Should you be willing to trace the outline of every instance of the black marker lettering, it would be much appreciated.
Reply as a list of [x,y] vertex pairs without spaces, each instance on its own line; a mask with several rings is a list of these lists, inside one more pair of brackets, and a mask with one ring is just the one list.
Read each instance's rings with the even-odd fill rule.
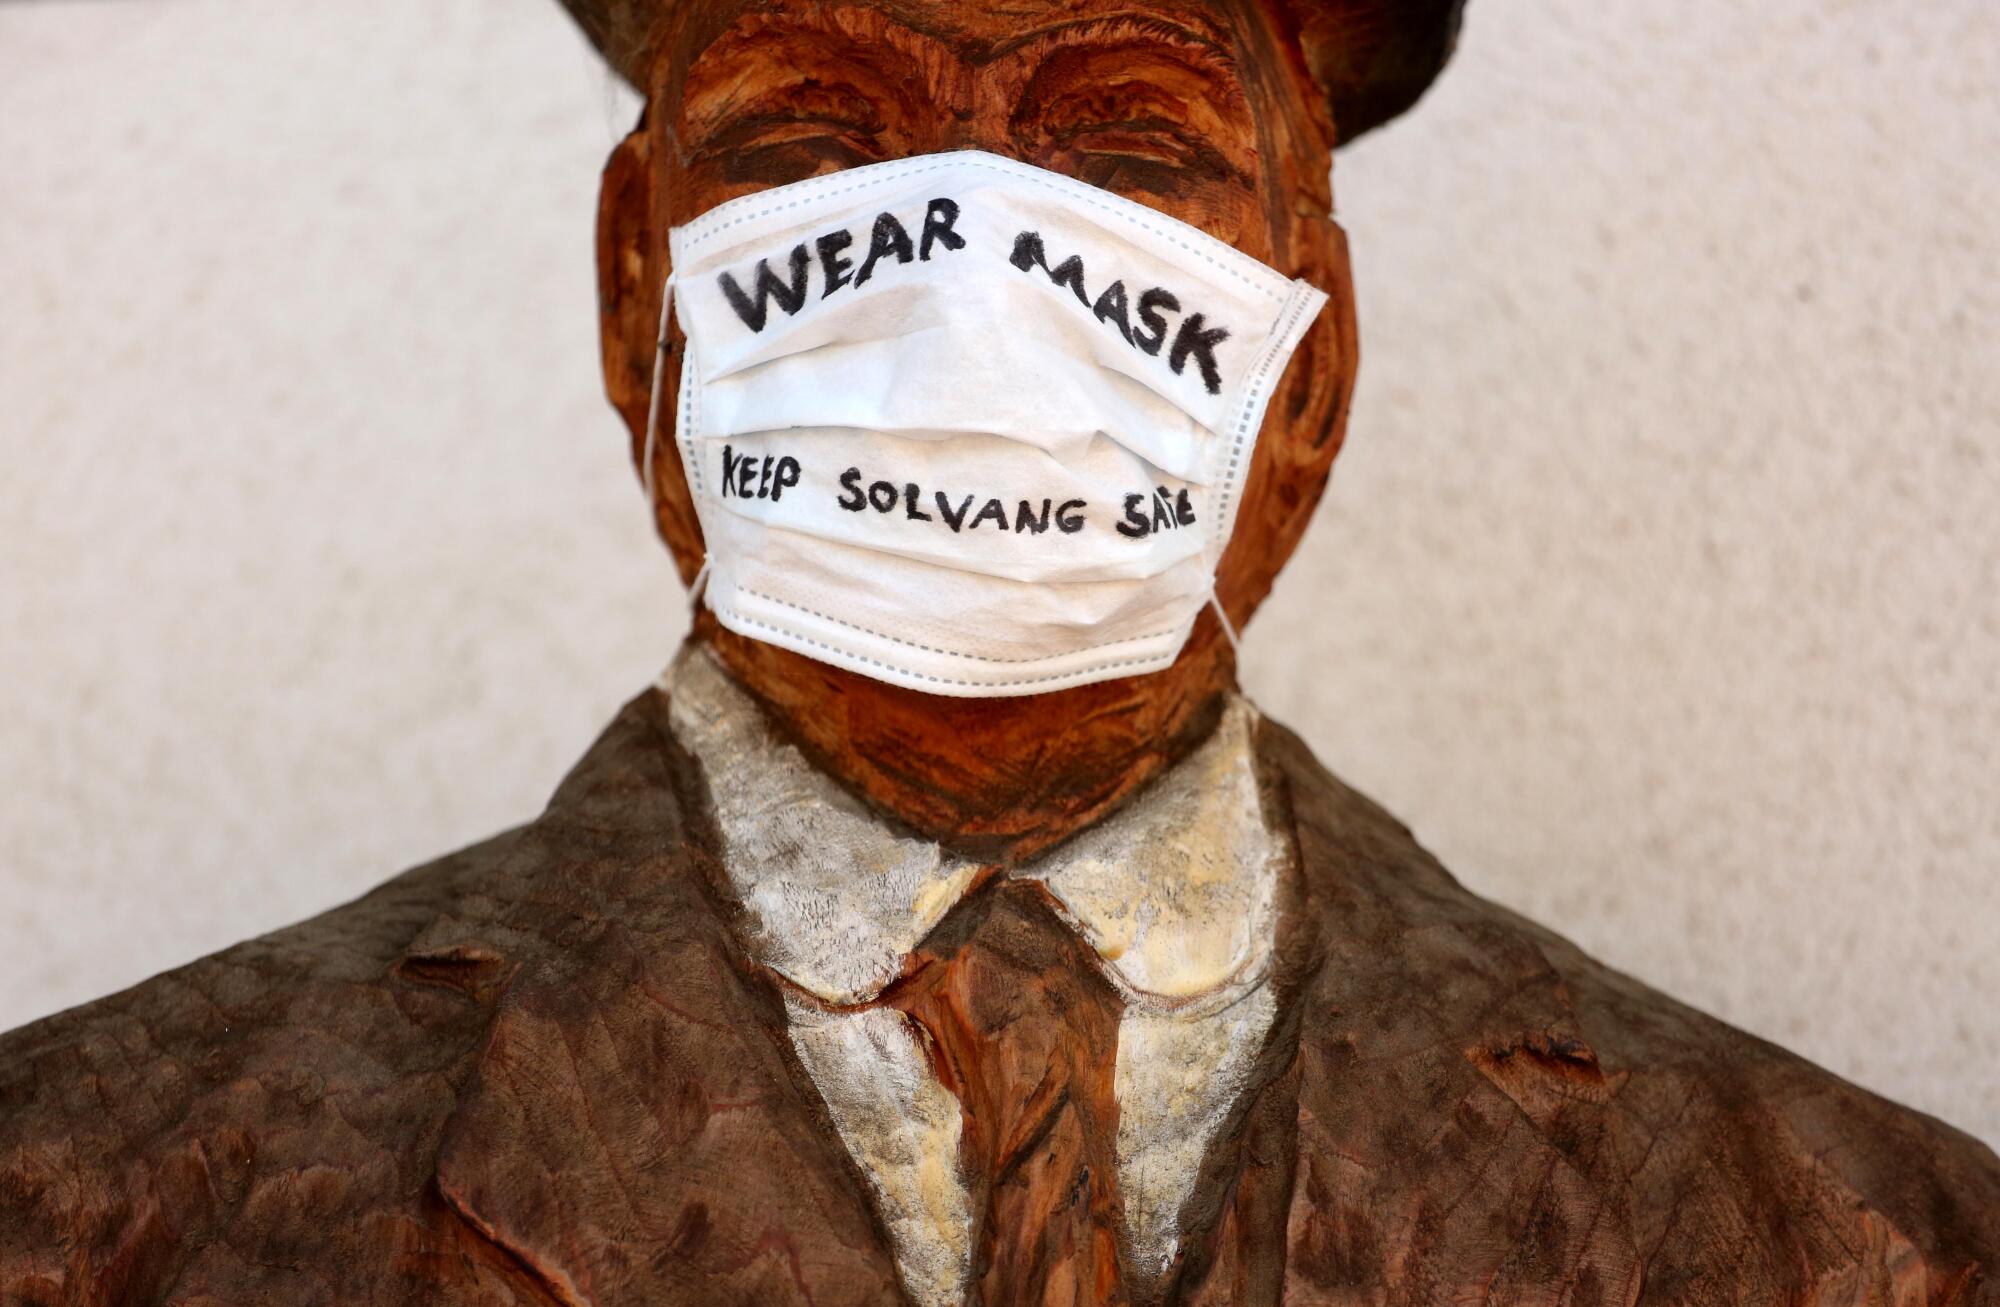
[[967,495],[959,506],[957,512],[953,512],[949,502],[942,491],[934,492],[935,502],[948,525],[956,533],[961,530],[972,502],[972,495]]
[[[1018,232],[1008,261],[1023,272],[1040,268],[1053,285],[1068,288],[1099,322],[1111,324],[1128,344],[1151,357],[1158,357],[1169,333],[1169,322],[1162,312],[1179,313],[1182,305],[1176,295],[1160,286],[1148,289],[1138,297],[1137,314],[1142,330],[1133,329],[1129,293],[1122,279],[1109,284],[1093,303],[1086,289],[1086,271],[1081,255],[1072,254],[1051,268],[1041,233],[1031,230]],[[1209,394],[1220,393],[1221,375],[1214,356],[1215,347],[1232,334],[1225,328],[1207,326],[1204,314],[1192,313],[1182,319],[1167,358],[1173,374],[1181,375],[1192,357]]]
[[868,499],[871,506],[880,513],[886,513],[893,509],[897,501],[897,489],[892,483],[885,481],[875,481],[868,488]]
[[1084,286],[1084,266],[1080,256],[1072,255],[1049,272],[1051,282],[1059,286],[1067,286],[1075,295],[1079,303],[1089,307],[1090,301]]
[[1156,487],[1152,502],[1152,529],[1156,531],[1165,528],[1170,528],[1174,526],[1172,502],[1166,487]]
[[1182,488],[1178,493],[1175,505],[1175,518],[1178,525],[1185,526],[1195,525],[1196,515],[1190,499],[1190,491],[1186,488]]
[[1205,315],[1194,312],[1182,322],[1170,352],[1169,363],[1171,370],[1178,376],[1191,353],[1195,358],[1208,393],[1215,394],[1220,392],[1220,377],[1212,352],[1215,345],[1231,334],[1224,328],[1202,329]]
[[725,444],[722,451],[722,475],[721,479],[722,497],[726,498],[732,496],[734,475],[735,457],[729,444]]
[[1150,356],[1157,356],[1164,341],[1169,326],[1158,310],[1162,309],[1177,313],[1180,309],[1179,299],[1170,292],[1156,287],[1142,293],[1138,302],[1138,315],[1142,324],[1149,330],[1150,334],[1135,334],[1133,341],[1135,346]]
[[1039,265],[1053,284],[1069,288],[1084,307],[1090,307],[1090,301],[1084,287],[1084,267],[1080,256],[1073,255],[1052,269],[1048,266],[1042,239],[1038,232],[1024,231],[1017,235],[1009,261],[1016,268],[1027,271]]
[[1080,511],[1087,507],[1086,501],[1078,499],[1064,502],[1057,510],[1057,527],[1065,534],[1075,534],[1085,526],[1085,520]]
[[1146,500],[1146,495],[1136,494],[1126,494],[1124,501],[1124,520],[1117,523],[1116,528],[1120,534],[1136,539],[1143,539],[1150,533],[1151,527],[1150,520],[1139,511],[1140,507]]
[[921,521],[931,521],[935,519],[929,514],[919,511],[917,505],[920,489],[916,483],[907,483],[904,488],[905,515],[907,519]]
[[1009,260],[1018,270],[1027,271],[1039,265],[1046,274],[1048,270],[1044,248],[1039,233],[1032,231],[1023,231],[1017,235]]
[[1099,297],[1093,309],[1094,316],[1100,321],[1109,321],[1116,326],[1128,344],[1133,343],[1133,335],[1128,316],[1127,296],[1124,284],[1121,280],[1112,282]]
[[973,520],[971,525],[974,529],[982,522],[990,518],[996,522],[1001,530],[1008,530],[1008,521],[1005,509],[997,498],[988,500]]
[[[849,467],[838,479],[845,493],[837,498],[838,505],[845,510],[852,512],[858,512],[865,506],[866,498],[860,487],[861,473],[858,467]],[[853,496],[851,503],[848,497],[848,493]]]
[[1016,533],[1029,533],[1040,535],[1049,529],[1052,500],[1044,498],[1041,502],[1039,519],[1034,514],[1029,500],[1019,500],[1014,528]]
[[853,280],[852,261],[839,253],[853,243],[853,235],[845,229],[818,237],[816,247],[821,264],[825,284],[822,299]]
[[919,245],[919,259],[929,261],[934,241],[941,241],[947,250],[957,250],[965,247],[966,241],[952,229],[959,215],[959,207],[953,200],[940,197],[930,201],[925,218]]
[[782,456],[776,466],[771,496],[773,502],[780,500],[785,489],[799,485],[802,469],[798,460],[791,456]]
[[852,281],[856,288],[866,283],[872,275],[876,264],[882,257],[893,254],[899,264],[907,264],[915,257],[909,235],[903,226],[891,213],[883,212],[875,219],[869,251]]
[[772,272],[767,259],[760,259],[756,266],[755,284],[756,296],[754,303],[728,272],[720,273],[718,281],[725,296],[741,320],[754,332],[761,332],[766,324],[770,300],[775,300],[788,315],[796,314],[803,305],[806,293],[808,260],[807,247],[801,243],[791,252],[789,287]]

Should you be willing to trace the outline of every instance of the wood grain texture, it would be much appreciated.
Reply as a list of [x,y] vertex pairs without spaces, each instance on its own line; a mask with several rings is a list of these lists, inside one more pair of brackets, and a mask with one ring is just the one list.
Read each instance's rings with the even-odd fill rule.
[[1111,1084],[1121,1003],[1094,963],[1090,948],[1060,920],[1044,889],[1031,881],[993,884],[962,912],[954,912],[919,951],[911,977],[888,1000],[916,1020],[932,1038],[936,1073],[964,1106],[963,1168],[974,1193],[985,1197],[974,1256],[975,1291],[983,1305],[1121,1302],[1119,1260],[1121,1218],[1113,1143],[1117,1110]]
[[[718,892],[700,774],[673,747],[658,693],[634,700],[532,825],[400,877],[355,904],[0,1038],[0,1304],[894,1303],[904,1300],[878,1219],[786,1037],[777,980],[747,961]],[[1107,1097],[1095,1079],[1117,1006],[1092,957],[1050,914],[1034,886],[996,877],[944,921],[889,999],[939,1032],[937,1064],[968,1102],[969,1172],[987,1212],[976,1270],[987,1302],[1993,1304],[2000,1300],[2000,1161],[1979,1143],[1658,995],[1460,887],[1392,819],[1325,773],[1289,733],[1267,725],[1259,750],[1298,841],[1299,869],[1280,928],[1282,1015],[1237,1125],[1212,1149],[1186,1213],[1184,1250],[1163,1284],[1136,1283],[1117,1248],[1115,1183],[1102,1168]]]
[[[1301,33],[1309,67],[1321,86],[1345,140],[1351,140],[1407,110],[1423,94],[1453,54],[1465,0],[1278,0],[1268,6],[1274,19]],[[560,0],[563,5],[619,74],[635,87],[646,88],[660,28],[667,10],[693,0]],[[984,6],[1017,17],[1033,13],[1035,6],[1015,1]]]
[[[1257,0],[1025,0],[973,7],[950,0],[820,3],[712,0],[633,12],[644,20],[646,117],[607,164],[596,231],[606,390],[627,424],[635,464],[654,487],[657,528],[691,583],[706,552],[674,442],[646,449],[668,231],[733,198],[847,167],[952,149],[981,149],[1077,177],[1179,219],[1330,295],[1272,395],[1215,584],[1220,603],[1239,627],[1250,619],[1305,531],[1341,442],[1358,359],[1346,239],[1333,219],[1329,172],[1335,130],[1325,89],[1312,79],[1292,14]],[[719,629],[705,612],[697,629],[817,761],[874,806],[964,853],[1011,863],[1028,858],[1094,819],[1205,736],[1235,675],[1234,658],[1214,615],[1204,615],[1172,669],[1018,700],[949,699],[905,690]],[[1436,6],[1409,5],[1377,12],[1375,35],[1440,39]],[[685,340],[674,327],[660,380],[663,428],[671,430]]]
[[[352,905],[0,1038],[0,1304],[551,1304],[629,1307],[906,1303],[880,1214],[787,1035],[783,981],[743,951],[701,769],[675,746],[661,693],[634,699],[533,824],[401,877]],[[1266,805],[1297,845],[1271,980],[1280,1012],[1242,1096],[1191,1183],[1165,1274],[1135,1272],[1116,1179],[1118,993],[1038,885],[991,874],[940,923],[882,998],[917,1023],[936,1074],[964,1108],[962,1173],[978,1216],[971,1280],[983,1304],[1570,1303],[2000,1304],[2000,1161],[1978,1143],[1664,998],[1460,887],[1392,819],[1325,773],[1288,732],[1267,726],[1258,741]],[[641,454],[667,229],[728,198],[860,162],[972,145],[1070,173],[1178,216],[1334,295],[1274,399],[1217,591],[1238,622],[1255,610],[1304,528],[1338,447],[1356,360],[1346,259],[1325,177],[1334,131],[1325,84],[1385,31],[1447,49],[1454,5],[1328,6],[1311,18],[1254,0],[1013,0],[993,5],[718,0],[659,9],[634,63],[652,107],[607,167],[598,233],[606,382]],[[697,626],[788,737],[876,809],[991,865],[1019,861],[1098,820],[1211,731],[1234,665],[1207,618],[1170,672],[1003,704],[916,696],[717,631]],[[655,451],[659,529],[690,579],[701,558],[700,531],[671,449]],[[1442,59],[1411,43],[1401,64],[1408,82]]]

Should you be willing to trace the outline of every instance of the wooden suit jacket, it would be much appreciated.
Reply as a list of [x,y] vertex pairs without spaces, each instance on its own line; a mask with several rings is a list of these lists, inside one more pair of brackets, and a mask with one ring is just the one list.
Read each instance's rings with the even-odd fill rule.
[[[852,1305],[907,1302],[867,1188],[790,1049],[777,983],[735,944],[698,770],[673,742],[659,690],[629,703],[534,823],[396,878],[354,903],[0,1038],[0,1304],[360,1307],[365,1304]],[[1393,1304],[1490,1303],[2000,1304],[2000,1160],[1978,1142],[1654,993],[1458,885],[1394,820],[1326,773],[1289,731],[1265,724],[1258,752],[1296,833],[1297,869],[1278,934],[1281,1013],[1240,1119],[1203,1163],[1208,1201],[1184,1212],[1182,1252],[1165,1282],[1136,1288],[1099,1244],[1022,1246],[1012,1222],[980,1228],[972,1295],[983,1303]],[[1028,890],[1003,879],[978,892],[982,921],[1039,930]]]

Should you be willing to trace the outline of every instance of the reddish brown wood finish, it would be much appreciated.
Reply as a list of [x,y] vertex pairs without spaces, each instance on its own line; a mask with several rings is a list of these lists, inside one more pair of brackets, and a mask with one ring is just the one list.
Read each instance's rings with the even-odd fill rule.
[[[393,880],[357,903],[0,1038],[0,1304],[10,1307],[465,1305],[868,1307],[908,1301],[879,1211],[788,1038],[782,982],[741,947],[704,777],[673,739],[661,693],[631,703],[535,823]],[[1037,885],[989,873],[922,943],[884,999],[919,1023],[938,1074],[965,1109],[961,1171],[979,1215],[970,1270],[983,1304],[1677,1304],[2000,1304],[2000,1161],[1978,1143],[1666,999],[1463,889],[1390,818],[1328,775],[1282,728],[1266,727],[1257,743],[1266,806],[1297,857],[1282,898],[1273,986],[1280,1013],[1239,1103],[1191,1180],[1178,1254],[1161,1279],[1141,1277],[1122,1245],[1113,1082],[1122,999]],[[1355,359],[1344,244],[1327,216],[1328,99],[1362,119],[1394,110],[1430,57],[1413,34],[1395,77],[1363,52],[1397,12],[1437,46],[1439,7],[1327,3],[1291,13],[1248,0],[740,3],[681,3],[655,35],[626,8],[598,12],[654,106],[606,170],[599,237],[607,385],[638,439],[649,382],[665,228],[735,194],[871,158],[971,144],[1077,174],[1192,221],[1335,294],[1273,405],[1220,591],[1238,621],[1252,613],[1303,529],[1338,445]],[[908,694],[718,632],[698,629],[814,758],[887,811],[995,862],[1024,856],[1100,814],[1204,736],[1234,668],[1207,621],[1170,672],[1025,701],[963,702]],[[672,452],[660,452],[659,526],[689,577],[701,544]]]
[[[395,879],[355,904],[0,1038],[0,1302],[12,1307],[284,1304],[288,1307],[890,1307],[908,1302],[867,1189],[788,1044],[779,982],[735,944],[699,775],[673,744],[660,694],[629,705],[536,823]],[[994,876],[934,931],[889,999],[924,1023],[967,1110],[968,1179],[981,1212],[972,1268],[986,1304],[1425,1307],[1456,1302],[1682,1307],[2000,1307],[2000,1160],[1977,1142],[1664,998],[1457,885],[1392,819],[1326,774],[1288,732],[1267,727],[1258,750],[1300,859],[1279,930],[1281,1018],[1236,1118],[1203,1162],[1181,1254],[1159,1285],[1132,1276],[1116,1247],[1117,1183],[1104,1169],[1116,1112],[1102,1085],[1118,998],[1033,885]]]
[[[1191,223],[1265,262],[1326,289],[1333,301],[1307,335],[1270,407],[1216,589],[1236,625],[1248,621],[1307,525],[1339,446],[1357,359],[1345,239],[1332,220],[1328,172],[1334,135],[1324,88],[1311,81],[1284,12],[1252,0],[1070,0],[971,6],[952,0],[851,3],[723,3],[677,4],[661,15],[643,66],[649,114],[607,166],[598,232],[606,385],[642,457],[667,230],[730,198],[843,167],[953,148],[981,148],[1083,178]],[[881,808],[930,834],[1002,859],[1023,856],[1062,838],[1169,764],[1203,735],[1235,667],[1213,615],[1205,616],[1172,670],[1019,700],[948,700],[882,684],[703,624],[699,631],[822,765]],[[686,580],[699,568],[703,547],[677,454],[668,441],[654,452],[658,523]],[[664,395],[678,392],[679,348],[669,358]]]

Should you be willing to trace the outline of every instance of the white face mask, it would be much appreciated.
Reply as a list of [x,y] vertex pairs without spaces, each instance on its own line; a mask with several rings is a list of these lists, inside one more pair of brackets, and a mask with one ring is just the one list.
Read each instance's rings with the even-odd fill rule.
[[687,336],[675,435],[708,548],[706,600],[727,629],[901,686],[957,697],[1025,695],[1164,668],[1174,661],[1211,592],[1269,396],[1324,297],[1187,224],[1074,179],[984,152],[950,152],[843,170],[727,202],[671,232],[670,308]]

